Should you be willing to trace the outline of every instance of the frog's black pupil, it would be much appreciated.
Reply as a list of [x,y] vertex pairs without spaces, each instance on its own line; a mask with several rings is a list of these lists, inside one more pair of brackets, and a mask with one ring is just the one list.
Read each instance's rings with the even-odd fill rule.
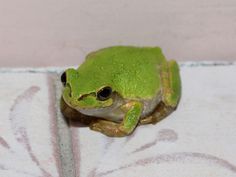
[[102,101],[106,100],[106,99],[110,98],[112,91],[113,90],[109,87],[105,87],[99,91],[97,95],[98,99]]
[[64,86],[66,85],[66,72],[63,72],[62,76],[61,74],[61,81]]

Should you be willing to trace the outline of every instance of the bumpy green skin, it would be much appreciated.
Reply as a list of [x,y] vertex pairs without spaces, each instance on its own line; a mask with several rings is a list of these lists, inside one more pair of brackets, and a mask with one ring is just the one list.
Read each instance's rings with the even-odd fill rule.
[[[103,86],[111,86],[113,90],[120,94],[124,98],[136,98],[149,99],[156,95],[160,88],[160,81],[159,70],[158,66],[163,62],[166,62],[165,58],[162,53],[160,48],[154,47],[155,48],[147,47],[143,48],[135,47],[129,47],[119,46],[117,47],[113,47],[102,49],[87,56],[86,60],[77,70],[78,76],[74,85],[75,89],[72,88],[74,97],[79,97],[82,95],[88,94],[100,89]],[[83,83],[83,85],[79,84]]]
[[[170,61],[167,61],[162,53],[160,48],[156,47],[143,47],[121,46],[115,46],[113,47],[105,48],[89,54],[86,58],[86,60],[77,70],[73,69],[66,69],[67,81],[62,96],[63,102],[61,103],[69,105],[69,109],[63,105],[64,115],[71,117],[69,111],[73,112],[73,118],[75,114],[75,110],[88,109],[97,109],[111,106],[114,102],[113,97],[103,101],[97,99],[97,92],[102,88],[108,86],[112,88],[112,91],[118,93],[121,98],[127,101],[119,108],[126,113],[121,123],[116,123],[111,120],[97,119],[90,124],[90,128],[110,136],[124,136],[132,133],[135,128],[138,124],[155,123],[162,119],[172,112],[176,107],[179,101],[181,92],[181,84],[178,65],[174,60]],[[142,113],[144,100],[153,100],[158,94],[162,102],[160,104],[154,112],[155,116],[150,116],[140,121],[140,117]]]

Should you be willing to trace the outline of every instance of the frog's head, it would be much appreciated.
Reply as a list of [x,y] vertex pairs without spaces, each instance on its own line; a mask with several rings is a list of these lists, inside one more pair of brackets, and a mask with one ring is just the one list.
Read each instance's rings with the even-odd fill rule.
[[114,96],[113,92],[112,87],[101,82],[99,82],[95,79],[91,79],[83,75],[84,74],[80,75],[79,71],[74,69],[67,69],[61,76],[61,81],[64,86],[64,88],[62,96],[65,102],[71,107],[77,110],[83,110],[103,108],[110,107],[113,103]]

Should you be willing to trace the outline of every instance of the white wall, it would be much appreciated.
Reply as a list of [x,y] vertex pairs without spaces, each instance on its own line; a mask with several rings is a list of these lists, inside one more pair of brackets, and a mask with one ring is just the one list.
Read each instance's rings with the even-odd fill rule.
[[73,65],[81,63],[84,57],[89,51],[108,46],[115,45],[129,45],[150,46],[157,45],[162,47],[164,52],[168,58],[174,58],[178,60],[236,60],[236,1],[234,0],[169,0],[66,0],[10,0],[8,1],[0,0],[0,67],[5,66],[41,66],[64,65]]

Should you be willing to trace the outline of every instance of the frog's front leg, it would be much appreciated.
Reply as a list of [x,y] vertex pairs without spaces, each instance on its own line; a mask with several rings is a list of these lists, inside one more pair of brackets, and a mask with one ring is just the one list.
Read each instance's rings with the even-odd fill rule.
[[120,123],[116,123],[111,121],[100,119],[95,121],[90,124],[90,128],[93,130],[98,131],[108,136],[116,137],[120,137],[125,136],[132,133],[139,121],[142,111],[142,104],[139,102],[135,101],[131,101],[122,106],[122,109],[126,112],[125,117],[124,117],[122,122]]

